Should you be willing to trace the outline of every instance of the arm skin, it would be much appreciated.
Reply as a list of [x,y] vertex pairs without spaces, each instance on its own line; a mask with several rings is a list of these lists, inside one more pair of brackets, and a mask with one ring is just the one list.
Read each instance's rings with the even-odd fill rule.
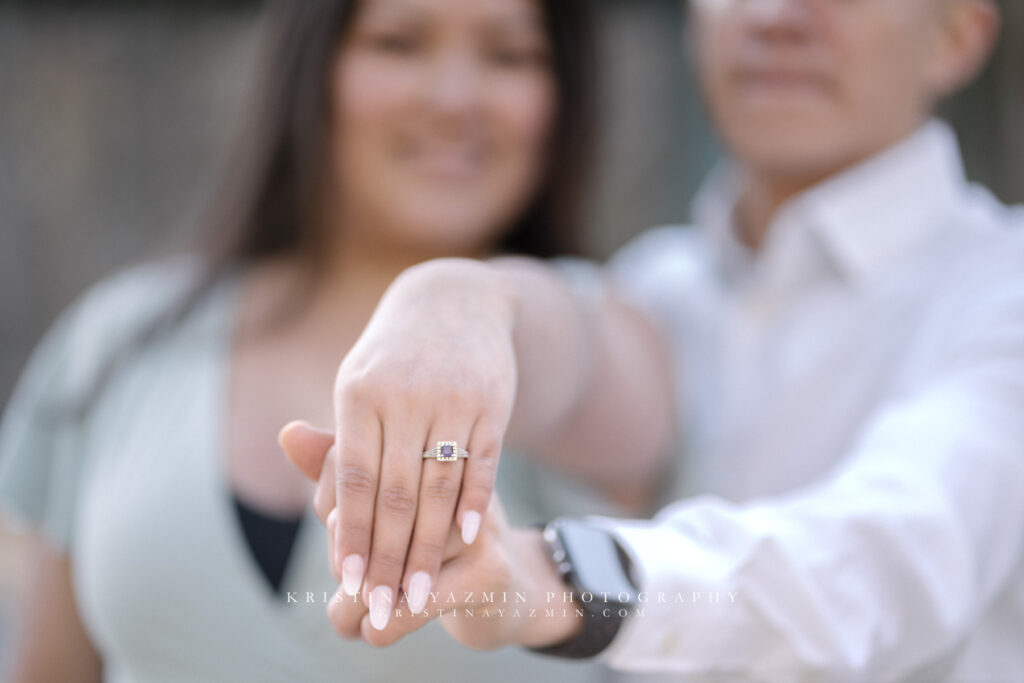
[[24,602],[20,619],[21,630],[12,649],[12,668],[4,679],[14,683],[97,683],[102,680],[102,663],[99,655],[89,638],[76,608],[68,556],[55,550],[40,539],[33,539],[30,551],[29,583],[23,597]]

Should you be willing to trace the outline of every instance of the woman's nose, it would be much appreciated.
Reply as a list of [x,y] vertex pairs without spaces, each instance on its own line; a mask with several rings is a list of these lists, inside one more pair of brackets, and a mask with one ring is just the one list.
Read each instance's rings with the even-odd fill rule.
[[791,35],[802,32],[808,27],[812,14],[810,4],[816,0],[732,0],[743,6],[746,17],[757,29],[775,34],[782,34]]
[[485,76],[474,58],[458,50],[438,56],[431,66],[431,76],[427,85],[426,100],[431,108],[439,112],[455,114],[473,111],[480,103]]

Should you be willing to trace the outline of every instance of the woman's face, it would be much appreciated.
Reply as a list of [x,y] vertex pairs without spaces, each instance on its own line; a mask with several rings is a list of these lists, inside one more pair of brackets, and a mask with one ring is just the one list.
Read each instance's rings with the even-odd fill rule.
[[543,13],[536,0],[364,0],[339,50],[332,75],[334,181],[331,202],[340,212],[340,224],[357,238],[371,241],[377,246],[456,253],[474,252],[496,238],[526,207],[536,191],[545,163],[545,150],[554,115],[556,89]]

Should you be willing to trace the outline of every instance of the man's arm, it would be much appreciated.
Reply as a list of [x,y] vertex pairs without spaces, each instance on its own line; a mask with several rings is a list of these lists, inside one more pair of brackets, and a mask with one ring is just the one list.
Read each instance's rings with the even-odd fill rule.
[[558,272],[538,262],[520,258],[503,258],[491,262],[514,290],[518,308],[514,336],[518,369],[517,394],[507,436],[510,443],[550,464],[593,483],[627,506],[642,508],[654,481],[661,476],[674,431],[675,401],[671,360],[666,341],[646,318],[622,300],[594,274],[594,280],[574,290]]
[[[599,657],[613,668],[632,671],[736,675],[743,678],[893,680],[913,676],[931,680],[947,674],[962,644],[1020,563],[1024,539],[1024,280],[1013,274],[986,296],[964,296],[970,304],[923,370],[901,386],[868,422],[853,448],[822,483],[789,495],[742,505],[707,496],[676,503],[650,522],[589,518],[615,535],[630,554],[642,595],[637,614],[628,616],[611,646]],[[557,585],[553,570],[517,546],[514,535],[491,532],[467,571],[450,574],[466,592],[493,586],[494,576],[518,577],[507,585]],[[504,630],[487,620],[460,616],[445,625],[461,643],[487,647],[552,644],[554,636],[513,622]],[[383,634],[369,634],[370,643],[389,643],[416,624],[401,616]],[[558,623],[562,638],[572,633],[574,622]]]
[[893,680],[916,674],[933,680],[949,667],[957,651],[1019,564],[1024,541],[1024,283],[1018,272],[994,274],[983,292],[965,293],[957,318],[943,313],[948,334],[928,337],[936,342],[915,378],[902,384],[866,425],[851,451],[822,483],[787,496],[739,505],[708,496],[675,504],[648,523],[596,519],[628,548],[650,600],[643,618],[629,619],[602,659],[615,668],[642,671],[725,672],[758,677]]

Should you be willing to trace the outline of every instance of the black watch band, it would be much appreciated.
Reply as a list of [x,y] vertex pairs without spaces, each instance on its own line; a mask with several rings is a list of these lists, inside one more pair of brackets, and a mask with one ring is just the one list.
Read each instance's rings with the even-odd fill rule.
[[544,527],[544,539],[553,563],[564,581],[574,593],[573,607],[583,613],[583,624],[579,632],[566,641],[549,646],[529,649],[540,654],[577,659],[594,657],[609,646],[622,626],[625,616],[636,603],[637,592],[632,579],[628,557],[611,534],[577,519],[557,518]]

